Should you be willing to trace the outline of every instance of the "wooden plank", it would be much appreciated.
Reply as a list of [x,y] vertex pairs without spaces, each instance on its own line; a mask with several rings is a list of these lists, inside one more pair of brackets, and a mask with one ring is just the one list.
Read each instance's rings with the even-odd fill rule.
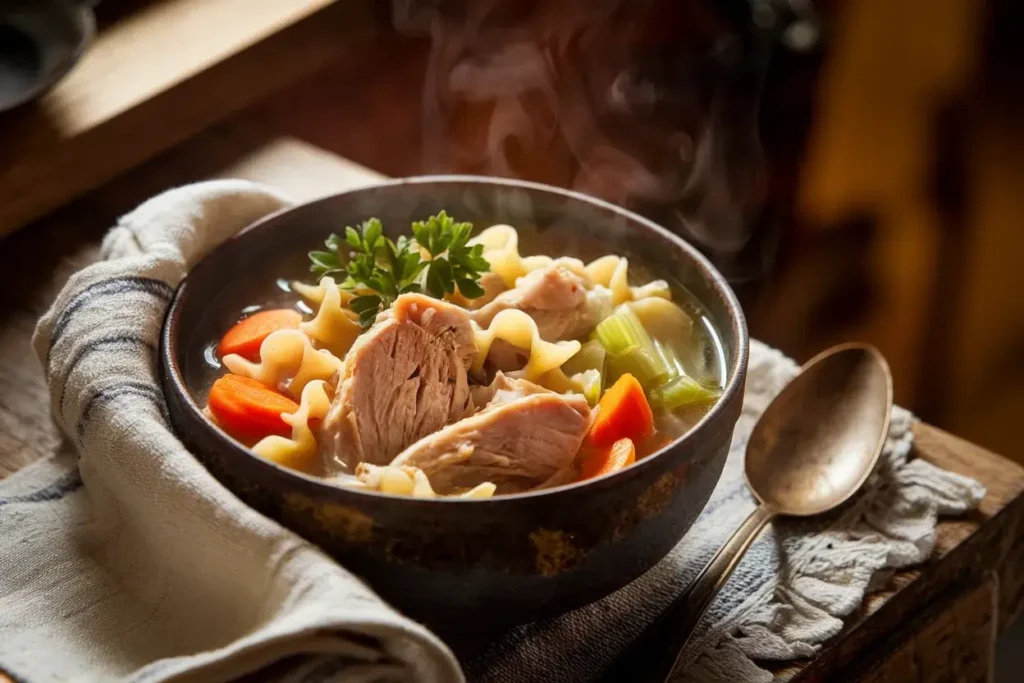
[[987,683],[993,674],[995,641],[997,633],[997,609],[998,583],[995,577],[939,603],[920,617],[912,620],[900,629],[901,638],[888,643],[890,651],[878,659],[866,658],[865,666],[845,674],[843,680],[871,683],[903,683],[909,681],[927,681],[935,683]]
[[67,140],[109,121],[177,84],[194,76],[332,4],[333,0],[299,0],[283,3],[272,0],[172,0],[167,2],[150,3],[101,30],[80,61],[66,77],[40,99],[37,110],[48,122],[46,129],[34,121],[20,139],[7,138],[15,153],[39,148],[54,139]]
[[262,183],[276,188],[298,201],[308,200],[349,189],[371,185],[383,179],[383,176],[367,168],[295,139],[284,137],[270,140],[253,151],[242,156],[229,167],[216,175],[223,177],[239,177]]
[[[978,446],[929,425],[919,424],[915,430],[915,454],[942,468],[977,479],[986,487],[986,494],[977,512],[964,518],[944,521],[937,530],[936,554],[945,557],[957,551],[955,562],[960,562],[961,576],[998,567],[999,596],[999,631],[1003,630],[1019,615],[1024,604],[1024,491],[1024,467]],[[956,566],[948,568],[951,575],[956,574]]]
[[376,24],[372,3],[325,0],[169,0],[150,4],[108,27],[71,73],[36,105],[8,114],[0,131],[0,236],[15,229],[193,135],[298,78],[346,54],[355,54],[371,40]]

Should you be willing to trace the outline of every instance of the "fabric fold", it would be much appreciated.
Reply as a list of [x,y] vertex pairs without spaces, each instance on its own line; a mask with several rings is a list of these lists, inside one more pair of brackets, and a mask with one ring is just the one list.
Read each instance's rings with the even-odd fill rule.
[[101,261],[73,275],[37,328],[33,343],[49,379],[54,419],[80,456],[77,463],[71,450],[0,483],[0,595],[0,668],[31,682],[52,680],[227,681],[297,655],[297,666],[319,657],[324,680],[425,681],[440,683],[463,680],[459,666],[446,646],[422,626],[404,618],[314,546],[247,507],[219,484],[185,449],[170,429],[157,375],[156,354],[164,314],[175,287],[190,267],[213,247],[256,220],[288,205],[287,200],[261,187],[238,181],[218,181],[172,190],[145,203],[120,221],[104,240]]

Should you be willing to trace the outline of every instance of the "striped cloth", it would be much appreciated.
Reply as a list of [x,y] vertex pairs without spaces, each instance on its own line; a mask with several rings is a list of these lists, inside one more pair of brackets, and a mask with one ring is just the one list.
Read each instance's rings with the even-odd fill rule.
[[23,681],[225,681],[280,662],[273,677],[291,681],[458,681],[463,677],[449,649],[427,630],[391,610],[361,582],[313,546],[247,507],[219,484],[182,446],[170,429],[155,367],[158,335],[173,290],[191,265],[217,244],[258,218],[288,204],[283,198],[254,184],[219,181],[173,190],[146,203],[120,221],[103,242],[103,260],[73,275],[37,328],[33,342],[49,382],[53,415],[68,442],[59,454],[0,483],[0,669]]
[[[24,681],[223,681],[259,670],[271,681],[462,681],[463,674],[448,648],[429,632],[394,612],[354,577],[304,541],[243,505],[197,463],[170,431],[154,368],[158,334],[173,288],[201,255],[248,223],[288,203],[274,193],[244,182],[218,181],[173,190],[147,202],[120,221],[103,242],[103,260],[73,276],[37,329],[34,344],[50,383],[53,416],[67,438],[60,453],[0,483],[0,670]],[[977,483],[909,458],[911,415],[897,408],[878,471],[855,502],[830,519],[772,525],[754,546],[722,593],[682,659],[681,681],[771,681],[754,660],[783,660],[812,655],[820,643],[837,633],[881,571],[924,561],[932,550],[937,514],[958,514],[976,505],[984,493]],[[660,564],[631,585],[601,601],[549,621],[521,627],[481,647],[460,646],[463,667],[471,682],[590,681],[694,576],[755,505],[742,479],[742,453],[753,422],[797,368],[787,358],[757,342],[753,343],[745,403],[722,479],[705,511],[681,544]]]

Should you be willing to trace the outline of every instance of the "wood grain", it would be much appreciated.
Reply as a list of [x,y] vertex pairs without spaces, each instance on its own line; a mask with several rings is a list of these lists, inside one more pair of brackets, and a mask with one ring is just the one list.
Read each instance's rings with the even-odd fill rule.
[[[49,422],[47,392],[28,342],[35,322],[71,272],[95,258],[98,239],[117,216],[165,187],[208,177],[230,175],[274,184],[299,199],[308,199],[347,187],[376,181],[380,176],[294,139],[279,139],[243,125],[218,127],[21,232],[0,241],[0,477],[50,453],[58,440]],[[979,510],[962,518],[942,520],[938,527],[934,557],[923,567],[894,573],[883,589],[872,595],[840,636],[826,645],[816,659],[777,667],[780,677],[802,681],[832,681],[856,669],[878,681],[900,681],[908,666],[924,666],[892,643],[909,643],[914,652],[941,652],[971,680],[982,668],[972,663],[990,629],[1002,630],[1024,603],[1024,471],[1007,460],[927,425],[917,424],[914,455],[939,466],[978,479],[988,490]],[[978,605],[990,603],[992,608],[981,611]]]
[[892,649],[886,657],[876,660],[868,658],[861,670],[847,673],[843,679],[868,683],[901,683],[905,681],[927,681],[935,683],[984,683],[990,680],[993,673],[995,643],[997,632],[997,581],[993,578],[958,594],[946,601],[940,601],[918,618],[910,620],[899,632],[898,637],[887,644]]
[[372,2],[334,2],[330,0],[168,0],[148,4],[100,32],[96,41],[72,72],[36,104],[4,115],[0,129],[0,236],[17,228],[195,134],[300,77],[345,55],[355,54],[372,39],[375,25]]

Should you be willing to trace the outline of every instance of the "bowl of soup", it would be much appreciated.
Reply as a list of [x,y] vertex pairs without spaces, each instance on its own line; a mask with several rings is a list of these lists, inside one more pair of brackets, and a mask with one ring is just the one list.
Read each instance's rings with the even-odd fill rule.
[[653,566],[681,540],[708,500],[722,472],[741,405],[749,346],[743,315],[732,291],[707,260],[681,238],[635,214],[581,194],[537,184],[496,178],[439,176],[398,180],[313,201],[267,216],[207,254],[180,284],[170,307],[161,339],[160,362],[173,427],[188,447],[220,481],[246,503],[320,546],[405,613],[443,630],[517,624],[581,606],[620,588]]

